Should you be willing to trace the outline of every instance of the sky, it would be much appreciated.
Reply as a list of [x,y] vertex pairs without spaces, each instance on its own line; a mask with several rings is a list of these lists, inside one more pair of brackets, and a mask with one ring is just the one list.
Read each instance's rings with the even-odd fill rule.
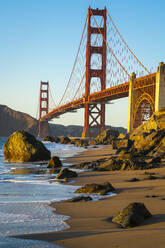
[[[102,9],[106,6],[120,32],[130,47],[145,66],[155,72],[160,61],[165,62],[165,19],[164,14],[165,4],[165,0],[140,0],[136,1],[128,0],[54,0],[0,0],[0,104],[6,105],[15,110],[27,113],[36,118],[38,108],[40,81],[49,81],[52,94],[55,102],[58,103],[64,91],[70,75],[79,44],[89,5],[93,8],[97,8]],[[128,99],[124,98],[116,101],[106,107],[106,124],[110,125],[127,127],[128,103]],[[76,113],[66,114],[59,118],[54,120],[54,123],[66,125],[83,125],[84,114],[84,110],[80,110]]]

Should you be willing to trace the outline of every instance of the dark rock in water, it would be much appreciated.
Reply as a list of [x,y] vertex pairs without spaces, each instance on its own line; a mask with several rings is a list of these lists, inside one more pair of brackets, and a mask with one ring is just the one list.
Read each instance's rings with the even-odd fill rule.
[[112,222],[119,224],[121,227],[126,228],[134,227],[140,225],[146,219],[152,216],[150,212],[147,209],[143,203],[138,203],[134,202],[136,203],[131,203],[112,219]]
[[60,142],[60,138],[59,137],[55,137],[54,140],[55,143],[59,143]]
[[75,197],[71,199],[67,200],[67,202],[76,202],[85,201],[85,202],[93,200],[92,199],[92,197],[88,196],[77,196],[79,197]]
[[16,131],[10,136],[9,136],[8,140],[4,146],[4,152],[5,160],[8,162],[32,162],[36,161],[49,160],[50,158],[50,151],[45,147],[43,143],[39,141],[32,135],[24,131]]
[[88,146],[88,141],[83,139],[76,139],[72,141],[73,144],[79,147],[83,147]]
[[50,160],[48,164],[47,168],[57,168],[62,167],[62,164],[60,159],[58,158],[60,157],[54,156],[50,159]]
[[76,190],[75,193],[82,193],[95,194],[104,195],[108,193],[109,192],[114,192],[115,190],[113,186],[108,182],[106,182],[102,184],[87,184],[84,186]]
[[47,136],[43,138],[43,141],[46,142],[54,142],[54,138],[50,136]]
[[61,137],[60,143],[63,144],[71,144],[71,139],[68,137]]
[[69,168],[64,168],[66,169],[62,169],[56,177],[56,179],[61,179],[72,178],[77,177],[77,173],[73,171],[68,169]]

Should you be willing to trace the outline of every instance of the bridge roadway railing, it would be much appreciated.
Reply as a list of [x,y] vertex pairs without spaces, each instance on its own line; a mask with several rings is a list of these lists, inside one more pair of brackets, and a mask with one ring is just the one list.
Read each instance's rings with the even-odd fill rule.
[[[54,118],[56,118],[63,114],[67,112],[73,112],[73,111],[78,109],[83,108],[85,103],[93,104],[96,103],[105,103],[109,101],[119,99],[124,97],[128,97],[129,91],[129,82],[125,82],[125,83],[100,91],[90,94],[87,98],[83,97],[66,104],[56,108],[51,111],[40,119],[40,121],[48,120],[46,121],[48,121]],[[153,84],[155,84],[155,81],[156,73],[154,73],[143,77],[137,78],[134,81],[134,90],[142,88],[151,86],[152,78],[153,80]]]

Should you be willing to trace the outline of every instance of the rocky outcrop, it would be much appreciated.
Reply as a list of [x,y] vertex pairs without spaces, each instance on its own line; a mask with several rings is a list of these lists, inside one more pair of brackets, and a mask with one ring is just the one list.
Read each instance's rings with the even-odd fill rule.
[[114,192],[115,190],[113,186],[108,182],[106,182],[102,184],[87,184],[84,186],[76,190],[75,193],[80,193],[95,194],[104,195],[110,192]]
[[77,173],[73,171],[68,169],[69,168],[66,168],[62,169],[56,177],[56,179],[67,179],[77,177]]
[[45,137],[44,137],[42,141],[44,142],[48,142],[59,143],[60,142],[60,138],[58,137],[47,136]]
[[62,164],[60,159],[58,158],[60,157],[54,156],[50,159],[50,160],[48,164],[47,168],[49,168],[53,169],[62,167]]
[[150,212],[147,209],[143,203],[137,203],[135,202],[130,204],[116,215],[112,220],[112,222],[119,224],[122,228],[129,228],[137,226],[143,223],[144,220],[152,216]]
[[60,142],[62,144],[71,144],[71,139],[68,137],[61,137]]
[[105,130],[98,135],[97,136],[94,140],[93,138],[89,143],[91,145],[97,145],[101,144],[105,145],[107,144],[111,144],[113,139],[118,137],[119,133],[117,130],[109,129],[107,129]]
[[86,139],[78,138],[80,139],[76,138],[78,139],[72,139],[72,144],[73,144],[79,147],[85,147],[89,145],[88,140]]
[[45,160],[49,160],[50,158],[50,151],[48,150],[47,149],[42,142],[38,141],[34,136],[24,131],[16,131],[18,132],[14,132],[11,136],[9,136],[8,140],[4,146],[4,152],[5,160],[8,162],[31,162]]
[[148,169],[162,166],[161,165],[161,161],[165,158],[165,112],[159,112],[154,114],[151,118],[136,129],[126,138],[113,140],[113,146],[116,150],[116,156],[112,157],[106,161],[100,163],[99,170],[129,170]]

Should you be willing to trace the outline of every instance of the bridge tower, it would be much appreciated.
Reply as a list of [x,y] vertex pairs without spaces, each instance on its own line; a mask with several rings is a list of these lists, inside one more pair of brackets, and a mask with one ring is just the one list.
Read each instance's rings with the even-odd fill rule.
[[41,80],[40,87],[40,99],[39,103],[40,101],[39,111],[39,122],[38,135],[39,137],[43,137],[48,136],[49,133],[48,128],[48,122],[47,120],[43,121],[40,120],[44,115],[48,114],[49,110],[49,82],[42,82]]
[[[90,95],[91,83],[92,78],[99,78],[101,83],[101,90],[107,89],[106,88],[106,17],[106,8],[102,10],[96,9],[91,9],[89,6],[88,13],[87,38],[86,53],[86,65],[85,86],[85,101],[84,127],[82,135],[82,137],[88,137],[92,136],[92,131],[95,127],[100,132],[104,130],[105,124],[105,103],[94,103],[90,104],[88,100],[88,96]],[[101,69],[92,69],[91,66],[91,59],[92,55],[101,55],[102,61]],[[101,29],[100,30],[99,31],[97,27],[92,27],[91,24],[91,17],[94,16],[102,16],[104,21],[103,26],[99,28]],[[102,38],[102,44],[99,46],[92,46],[91,41],[91,36],[94,34],[100,34],[101,30]]]

